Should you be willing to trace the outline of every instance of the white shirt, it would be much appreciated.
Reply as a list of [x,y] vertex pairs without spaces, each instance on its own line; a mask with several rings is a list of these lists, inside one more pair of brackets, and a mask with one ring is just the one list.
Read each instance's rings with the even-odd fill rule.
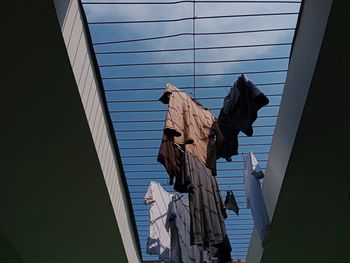
[[257,160],[252,152],[250,152],[245,156],[244,169],[244,182],[247,198],[247,208],[251,208],[252,215],[254,222],[256,228],[260,236],[262,243],[262,245],[265,249],[267,240],[268,232],[270,223],[262,193],[261,186],[258,178],[262,178],[264,176],[262,171]]
[[150,221],[149,236],[147,242],[146,253],[150,255],[159,255],[159,259],[166,260],[170,258],[170,230],[166,228],[166,224],[168,209],[170,203],[172,199],[172,195],[165,191],[161,185],[157,182],[151,181],[146,194],[144,198],[144,203],[150,205],[149,219]]

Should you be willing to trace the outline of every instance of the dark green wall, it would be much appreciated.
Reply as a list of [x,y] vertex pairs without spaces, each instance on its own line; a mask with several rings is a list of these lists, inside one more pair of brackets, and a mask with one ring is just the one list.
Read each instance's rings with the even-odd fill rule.
[[272,223],[270,238],[269,249],[265,250],[262,260],[263,263],[283,263],[308,262],[312,263],[341,262],[350,262],[350,136],[350,88],[348,79],[350,66],[349,59],[349,36],[348,31],[349,1],[333,1],[332,7],[319,57],[289,162]]
[[0,229],[0,262],[5,263],[25,263],[25,262],[21,257],[18,252]]
[[[0,228],[11,244],[2,237],[0,251],[5,251],[9,248],[9,255],[16,258],[14,251],[18,250],[27,263],[102,263],[127,262],[127,259],[112,205],[75,79],[73,74],[53,2],[49,1],[8,1],[0,19],[4,25],[1,40],[0,117]],[[0,253],[0,263],[6,262],[4,258],[7,254]]]

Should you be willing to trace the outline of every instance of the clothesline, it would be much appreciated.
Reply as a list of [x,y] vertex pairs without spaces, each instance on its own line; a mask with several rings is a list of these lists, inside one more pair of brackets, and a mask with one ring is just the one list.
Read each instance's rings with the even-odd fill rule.
[[[146,208],[142,210],[148,211],[147,207],[145,207],[143,203],[140,202],[140,198],[139,197],[135,197],[130,199],[133,201],[133,204],[143,206],[141,207]],[[243,207],[241,208],[242,212],[242,214],[240,210],[240,215],[251,215],[250,211],[251,210],[245,207]],[[235,193],[235,196],[240,198],[244,198],[246,195],[242,193],[239,194]],[[168,190],[169,193],[177,193],[174,191]],[[168,187],[170,185],[164,185],[162,186]],[[221,192],[225,192],[228,190],[225,190]]]
[[[182,18],[168,19],[144,20],[136,20],[114,21],[88,21],[89,26],[90,25],[97,25],[118,24],[136,24],[157,23],[171,23],[184,21],[193,20],[193,17],[180,17]],[[246,14],[239,14],[227,15],[205,16],[199,16],[195,17],[195,20],[204,20],[219,19],[234,18],[251,17],[272,16],[281,16],[298,15],[298,13],[296,12],[280,12],[276,13],[268,13]],[[99,43],[93,43],[93,45],[99,44],[99,45],[103,43],[101,42]]]
[[[152,79],[152,78],[156,79],[160,79],[165,78],[163,79],[180,78],[193,77],[194,75],[195,74],[180,74],[178,75],[154,75],[126,76],[105,77],[102,77],[103,80],[116,80],[137,79]],[[198,73],[194,76],[198,77],[202,77],[221,76],[230,76],[239,75],[243,73],[241,72],[230,72],[226,73]],[[252,71],[245,71],[246,74],[252,74],[250,75],[257,74],[280,73],[284,73],[288,71],[287,67],[286,69],[274,69],[270,70]]]
[[[140,166],[155,165],[159,165],[159,163],[124,163],[124,166]],[[241,160],[233,160],[230,162],[225,161],[221,160],[218,160],[217,163],[223,163],[227,164],[238,163],[242,163],[245,161]],[[268,161],[268,159],[259,159],[261,163],[262,162]]]
[[[237,222],[238,218],[237,216],[237,220],[233,220],[236,222],[234,223],[226,223],[226,226],[231,226],[233,227],[229,229],[240,229],[235,227],[243,227],[248,228],[250,226],[251,228],[255,228],[253,226],[250,222],[246,223]],[[140,221],[141,223],[137,225],[139,226],[142,227],[149,227],[149,221]],[[142,224],[142,222],[146,222],[146,224]],[[241,208],[240,212],[242,210]],[[145,231],[144,229],[143,231]]]
[[[194,33],[185,32],[181,33],[166,35],[158,36],[143,38],[132,39],[120,40],[114,40],[99,42],[95,42],[95,46],[103,45],[116,44],[120,44],[136,42],[149,41],[164,39],[175,38],[185,36],[192,36],[193,34]],[[196,32],[195,34],[198,36],[203,36],[224,35],[247,34],[252,33],[276,32],[281,31],[291,31],[296,29],[292,28],[288,27],[289,28],[273,28],[253,30],[228,31],[214,32]],[[200,47],[200,49],[206,49],[206,47]],[[169,51],[167,50],[161,50],[160,52]],[[153,52],[153,50],[149,51],[147,49],[147,52]],[[254,45],[249,45],[245,47],[249,47]],[[221,47],[223,48],[219,48],[219,49],[223,49],[227,47]],[[236,45],[231,47],[236,48]],[[134,50],[129,51],[134,53]],[[211,49],[211,47],[207,48]],[[172,51],[170,48],[170,52]],[[198,46],[197,49],[198,51]],[[176,51],[178,50],[173,50]],[[125,51],[120,51],[123,52]]]
[[[145,191],[133,190],[135,191],[130,191],[130,193],[143,194],[145,193]],[[224,194],[227,192],[225,191],[231,190],[233,189],[226,188],[228,189],[224,189],[220,188],[220,192]],[[235,192],[241,191],[244,192],[244,191],[243,189],[239,190],[236,190],[234,189]],[[169,193],[174,193],[177,191],[169,191]]]
[[[165,120],[121,120],[119,121],[114,121],[111,123],[161,123]],[[277,115],[274,115],[270,116],[263,116],[260,118],[273,118],[277,117]],[[270,127],[272,126],[264,125],[257,125],[253,127]],[[278,107],[278,105],[273,105],[274,107]],[[146,110],[145,112],[147,112]]]
[[[155,53],[168,52],[175,52],[192,51],[195,49],[193,48],[175,48],[171,49],[160,49],[142,50],[138,50],[116,51],[97,51],[96,54],[99,55],[111,55],[134,54]],[[203,46],[199,47],[195,47],[196,52],[197,51],[206,50],[213,50],[232,49],[253,48],[262,47],[285,46],[289,46],[293,43],[289,42],[285,42],[281,43],[269,43],[257,44],[241,45],[219,46],[209,46],[207,47]],[[231,33],[232,35],[232,32],[219,32],[215,33],[196,33],[195,35],[201,36],[202,35],[210,35],[227,34]],[[143,39],[142,40],[142,41],[154,39],[154,38],[147,38]],[[121,43],[127,43],[124,41],[122,42],[118,42]],[[125,40],[129,42],[133,40]],[[184,34],[180,34],[183,35],[187,35],[185,32]],[[141,41],[140,39],[137,41]],[[136,40],[132,41],[136,42]]]
[[[164,109],[154,109],[156,110],[148,109],[144,109],[142,110],[110,110],[111,113],[129,113],[146,112],[166,112],[166,110]],[[154,102],[151,100],[143,101],[137,100],[136,101],[132,101],[132,102],[137,103],[137,102],[141,103],[146,102],[146,103],[150,102]],[[212,108],[209,108],[209,110],[214,111],[219,110],[222,108],[216,107]],[[279,107],[277,106],[279,105],[272,104],[273,105],[268,105],[266,106],[271,106],[267,108]],[[274,94],[276,95],[271,97],[276,97],[284,95],[282,94]],[[201,98],[197,98],[197,100],[202,100]],[[116,123],[121,122],[123,121],[116,121]],[[267,96],[269,96],[268,94]]]
[[[280,56],[278,57],[272,57],[252,58],[240,59],[222,60],[198,61],[177,61],[157,62],[153,62],[135,63],[113,64],[102,64],[101,63],[100,68],[121,67],[128,67],[145,66],[166,65],[171,65],[202,64],[216,64],[221,63],[219,64],[230,63],[248,62],[261,61],[282,60],[289,59],[289,56]],[[195,85],[192,86],[195,87]]]
[[[117,124],[127,123],[161,123],[165,120],[120,120],[118,121],[114,121],[112,122]],[[276,115],[264,115],[258,117],[265,118],[275,118],[278,116]],[[272,127],[269,125],[257,125],[253,127],[256,128],[261,128]],[[134,130],[131,130],[136,132],[138,131],[142,131],[138,129]],[[211,109],[211,111],[214,111],[218,109],[216,109]],[[147,131],[148,130],[143,130],[143,132]],[[156,131],[161,131],[159,130],[153,130]],[[149,112],[147,111],[142,111],[145,112]]]
[[[242,177],[242,175],[232,175],[228,176],[217,176],[217,179],[233,179],[237,178],[241,179]],[[168,182],[168,178],[166,177],[155,177],[149,176],[151,177],[147,177],[147,180],[167,180]],[[145,180],[145,178],[136,177],[136,178],[129,177],[127,180],[130,181]],[[242,183],[239,184],[242,185]]]
[[[156,150],[160,148],[156,146],[145,146],[143,147],[119,147],[120,150],[145,150],[156,149]],[[259,143],[247,144],[241,143],[240,146],[268,146],[271,144],[269,143]]]
[[[107,92],[121,92],[128,91],[126,92],[135,91],[153,91],[157,90],[160,91],[164,89],[165,88],[159,88],[149,87],[147,88],[121,88],[123,89],[115,88],[109,88],[104,91]],[[197,90],[199,89],[226,88],[231,88],[232,86],[232,84],[228,84],[226,85],[216,85],[198,86],[197,84],[196,88]],[[258,83],[256,84],[258,87],[265,86],[284,85],[286,83],[284,82],[272,82],[268,83]],[[193,89],[193,86],[185,86],[180,88],[183,90],[190,89]]]
[[[158,102],[159,100],[154,99],[150,99],[148,100],[110,100],[106,102],[109,103],[134,103],[141,102],[139,103],[152,102]],[[195,99],[197,100],[222,100],[226,97],[224,96],[213,96],[211,97],[201,97]],[[280,93],[275,93],[277,94],[271,94],[265,96],[272,97],[281,96],[284,94]],[[218,109],[220,108],[216,108],[214,109]],[[163,110],[161,111],[165,111],[167,110]]]
[[[121,133],[125,132],[129,133],[130,132],[158,132],[163,130],[159,129],[125,129],[123,130],[118,130],[114,131],[117,133]],[[258,125],[252,126],[255,128],[271,128],[276,126],[272,124],[268,125]],[[119,122],[114,122],[117,123]]]
[[[149,222],[149,219],[140,219],[137,221],[144,222]],[[240,222],[247,221],[252,221],[252,219],[240,219]],[[229,225],[230,224],[234,225],[234,223],[226,223]]]
[[[231,212],[229,212],[229,217],[231,217],[232,221],[238,223],[230,226],[251,226],[253,229],[253,226],[250,221],[254,220],[250,217],[251,218],[241,218],[245,216],[251,215],[251,214],[248,209],[244,210],[243,209],[245,205],[246,204],[241,202],[241,204],[239,203],[242,208],[240,208],[239,216],[231,214]],[[146,216],[148,213],[150,208],[144,207],[144,209],[140,206],[145,206],[144,204],[134,203],[133,204],[136,208],[137,206],[137,211],[144,213]],[[229,226],[231,225],[227,223],[224,225]]]
[[[160,139],[158,138],[119,138],[118,140],[119,142],[124,141],[160,141]],[[274,135],[272,134],[262,134],[260,135],[254,135],[255,139],[257,137],[271,137]],[[241,138],[246,138],[246,136],[240,135],[240,136],[237,137]],[[274,117],[278,117],[276,116],[271,116]]]
[[[142,169],[144,170],[125,170],[126,173],[134,173],[143,172],[152,173],[156,173],[160,172],[161,173],[165,173],[165,171],[163,170],[146,170]],[[227,169],[217,169],[218,172],[229,171],[239,171],[243,169],[241,168],[229,168]],[[223,185],[229,185],[227,184],[220,184]],[[145,185],[138,185],[141,186],[147,186]],[[139,186],[137,185],[132,185],[135,186]]]
[[[232,182],[230,183],[222,183],[220,184],[221,186],[242,185],[242,182],[236,183]],[[130,186],[139,187],[145,187],[149,185],[147,184],[130,184]],[[236,170],[242,170],[241,168],[239,169],[233,169]],[[230,171],[230,169],[226,170],[229,171]],[[144,172],[148,172],[150,171],[146,171]],[[150,179],[146,178],[149,180],[152,180]],[[161,172],[165,173],[164,171]],[[163,178],[166,179],[168,178]],[[223,178],[218,178],[221,179]],[[226,178],[229,179],[231,178]],[[220,171],[219,169],[218,171]]]
[[[141,177],[133,178],[128,178],[128,181],[132,181],[130,183],[131,186],[138,186],[145,187],[149,185],[143,184],[132,184],[133,181],[139,181],[150,180],[157,181],[161,183],[164,183],[165,186],[170,186],[168,183],[169,180],[168,177],[163,176],[165,177],[155,177],[139,178]],[[238,179],[242,179],[242,175],[231,175],[229,176],[217,176],[215,177],[219,180],[224,179],[222,180]],[[219,184],[224,186],[237,185],[242,185],[242,181],[238,182],[232,182],[229,184],[227,183]],[[265,167],[262,169],[266,169]],[[243,195],[241,196],[244,196],[244,192]]]
[[[233,235],[238,236],[246,236],[248,238],[250,235],[250,233],[237,233]],[[141,233],[140,236],[144,236],[147,237],[147,233],[143,234],[145,233]],[[245,247],[248,248],[248,245]],[[229,233],[228,233],[229,235],[231,234]]]
[[[123,158],[146,158],[148,157],[157,158],[157,155],[153,154],[151,155],[123,155],[122,159]],[[255,151],[255,154],[269,154],[269,151],[265,151],[259,152],[260,151]],[[238,154],[243,154],[241,153],[240,153]]]

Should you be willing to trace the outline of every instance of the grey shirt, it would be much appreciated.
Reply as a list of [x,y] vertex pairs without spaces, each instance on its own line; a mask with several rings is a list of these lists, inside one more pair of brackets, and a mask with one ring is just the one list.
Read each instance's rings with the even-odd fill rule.
[[188,200],[182,195],[176,194],[172,199],[172,201],[169,206],[167,222],[167,226],[170,228],[171,236],[171,252],[170,263],[198,263],[203,262],[202,257],[202,253],[197,245],[190,246],[190,220],[189,207]]

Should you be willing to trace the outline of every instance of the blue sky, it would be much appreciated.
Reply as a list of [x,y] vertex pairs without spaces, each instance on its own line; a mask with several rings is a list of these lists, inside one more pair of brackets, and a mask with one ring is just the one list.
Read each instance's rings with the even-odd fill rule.
[[[152,179],[161,182],[168,191],[172,188],[167,185],[168,177],[161,165],[156,163],[156,157],[161,138],[165,112],[146,112],[150,110],[166,110],[166,106],[157,101],[166,83],[170,82],[179,87],[193,87],[193,77],[175,78],[126,79],[122,80],[103,79],[104,87],[108,101],[153,100],[149,102],[108,103],[109,111],[137,110],[142,112],[117,112],[111,113],[127,177],[137,223],[144,259],[156,259],[145,254],[145,244],[147,236],[148,208],[142,202],[149,183]],[[263,168],[266,165],[271,142],[286,75],[286,71],[276,73],[254,74],[246,74],[270,99],[270,106],[260,110],[258,119],[255,123],[254,136],[249,138],[240,134],[240,152],[254,151]],[[193,74],[193,64],[117,67],[103,67],[112,64],[162,62],[174,62],[193,61],[193,51],[159,52],[139,54],[101,54],[97,56],[103,78],[113,77],[136,76]],[[245,258],[253,226],[250,211],[246,208],[242,172],[242,156],[238,155],[231,164],[219,159],[218,168],[218,180],[222,190],[234,190],[243,213],[238,217],[229,212],[227,226],[233,249],[233,258]],[[117,5],[105,4],[83,5],[89,22],[110,21],[174,19],[192,16],[193,8],[192,2],[173,5]],[[117,41],[192,32],[192,20],[178,22],[166,23],[90,25],[93,42]],[[254,30],[282,28],[295,28],[298,15],[281,15],[276,16],[242,17],[218,19],[196,20],[196,33]],[[223,15],[285,13],[298,13],[300,3],[278,4],[256,3],[196,3],[196,17]],[[283,43],[292,43],[294,29],[282,31],[201,36],[195,36],[196,47],[207,47]],[[279,46],[249,47],[212,50],[197,50],[195,54],[196,61],[210,61],[282,57],[289,57],[291,45]],[[218,99],[197,99],[208,108],[221,108],[224,97],[238,75],[231,74],[227,76],[196,77],[196,98],[222,97]],[[196,74],[229,73],[235,72],[240,73],[255,71],[288,69],[288,58],[275,60],[243,62],[235,63],[196,64]],[[95,52],[193,48],[192,36],[181,36],[173,38],[117,44],[95,45]],[[212,85],[224,86],[219,88],[199,88]],[[153,89],[135,92],[131,89]],[[212,110],[214,115],[218,116],[219,110]],[[187,89],[188,94],[193,95],[191,89]],[[139,122],[144,120],[161,122]],[[151,149],[137,149],[149,146]],[[129,157],[131,156],[151,156],[149,157]],[[117,91],[121,89],[129,91]]]

